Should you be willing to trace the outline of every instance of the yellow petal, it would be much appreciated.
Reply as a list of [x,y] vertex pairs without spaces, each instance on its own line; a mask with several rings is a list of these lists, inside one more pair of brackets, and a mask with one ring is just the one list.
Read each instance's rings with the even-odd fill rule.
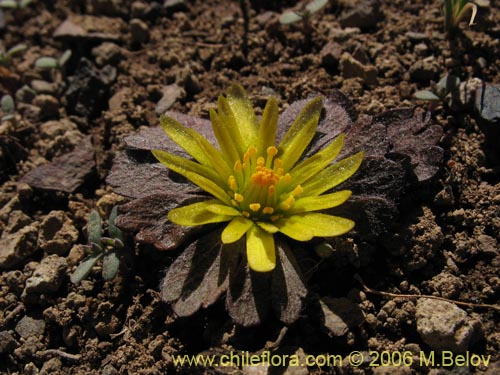
[[310,229],[315,237],[330,237],[342,235],[350,231],[354,226],[354,221],[345,218],[319,213],[306,213],[304,214],[299,214],[288,217],[289,219],[295,222],[299,222]]
[[232,220],[226,227],[223,231],[221,235],[221,239],[224,244],[232,243],[238,241],[249,229],[253,225],[252,221],[243,217],[239,216],[232,219]]
[[241,215],[241,213],[233,207],[226,205],[222,202],[218,200],[209,200],[207,201],[203,202],[207,204],[207,210],[215,214],[222,215],[233,216],[237,216]]
[[300,157],[313,138],[315,134],[322,107],[322,97],[317,97],[305,105],[281,141],[278,148],[282,152],[281,157],[283,164],[283,169],[286,171],[290,169]]
[[267,232],[272,234],[278,232],[279,230],[279,228],[273,224],[272,224],[268,222],[257,222],[258,227],[259,226]]
[[299,241],[307,241],[311,240],[314,236],[313,230],[299,220],[296,220],[296,217],[292,216],[291,217],[287,217],[280,220],[276,223],[278,228],[280,232],[293,239]]
[[219,176],[211,169],[181,157],[159,150],[152,150],[153,155],[163,164],[169,168],[185,177],[197,185],[201,188],[220,200],[229,205],[231,204],[231,200],[225,191],[221,186],[224,186],[225,182],[221,181]]
[[245,150],[252,145],[254,145],[257,135],[258,120],[255,114],[253,106],[246,92],[240,84],[232,84],[228,90],[227,97],[227,101],[234,115],[236,121],[243,141],[245,146]]
[[324,169],[326,167],[338,156],[342,148],[344,140],[344,134],[341,134],[333,140],[327,147],[302,162],[293,168],[290,172],[294,179],[294,183],[301,184]]
[[246,235],[247,259],[250,267],[253,271],[260,272],[268,272],[273,270],[276,264],[276,260],[274,238],[272,234],[268,233],[254,224],[248,231]]
[[302,198],[297,199],[292,207],[287,211],[287,215],[304,212],[317,211],[327,209],[338,206],[345,202],[351,195],[351,191],[347,190],[342,190],[334,193],[316,196],[309,196]]
[[220,121],[222,125],[229,134],[232,141],[240,154],[240,155],[244,153],[247,148],[244,141],[240,131],[240,122],[243,119],[237,119],[226,97],[220,95],[217,102],[217,113],[219,117]]
[[171,210],[168,214],[168,219],[175,224],[187,226],[194,226],[227,221],[231,220],[234,216],[215,214],[207,208],[214,203],[208,202],[200,202],[177,208]]
[[165,133],[176,143],[181,147],[191,156],[200,163],[204,165],[209,165],[210,163],[205,154],[198,144],[192,136],[191,132],[196,132],[192,129],[189,129],[170,117],[162,115],[160,118],[160,124]]
[[219,116],[215,110],[211,109],[209,112],[213,130],[216,137],[224,158],[228,161],[230,165],[234,165],[235,162],[240,159],[240,155],[242,155],[233,137],[232,133],[228,130],[228,126],[224,119]]
[[302,187],[304,191],[304,195],[312,196],[313,195],[319,195],[329,190],[343,182],[354,174],[360,166],[362,162],[364,153],[363,152],[359,152],[330,166],[319,173],[312,177],[303,184]]
[[257,147],[258,155],[265,155],[267,148],[271,146],[275,146],[276,140],[276,134],[279,114],[278,103],[274,97],[270,97],[267,102],[262,116],[260,125],[258,130]]

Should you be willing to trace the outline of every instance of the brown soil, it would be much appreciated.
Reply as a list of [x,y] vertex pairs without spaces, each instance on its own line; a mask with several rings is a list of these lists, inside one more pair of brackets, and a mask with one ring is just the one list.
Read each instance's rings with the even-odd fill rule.
[[[83,283],[74,286],[68,277],[85,254],[84,227],[91,209],[97,207],[104,217],[114,205],[124,201],[104,183],[115,155],[123,148],[122,138],[144,127],[158,126],[157,102],[171,102],[169,109],[205,118],[218,97],[235,80],[243,85],[261,112],[269,94],[279,97],[282,109],[295,100],[340,89],[353,103],[359,115],[376,115],[393,108],[428,105],[412,97],[415,91],[426,88],[450,71],[466,81],[476,76],[485,82],[500,83],[499,5],[480,8],[473,28],[462,24],[462,32],[450,42],[443,33],[443,19],[437,1],[381,1],[364,21],[347,17],[346,12],[366,7],[370,1],[333,1],[311,19],[313,33],[305,35],[302,23],[279,25],[279,13],[296,2],[252,1],[247,56],[243,54],[243,19],[238,1],[191,1],[169,8],[157,2],[116,0],[35,1],[24,9],[4,11],[5,27],[0,31],[5,49],[24,42],[29,48],[0,70],[0,93],[16,96],[16,121],[4,120],[0,127],[0,229],[2,246],[17,246],[26,253],[5,264],[0,275],[0,373],[13,374],[77,374],[251,373],[248,368],[229,367],[191,368],[173,366],[172,356],[179,354],[223,354],[232,351],[257,353],[276,341],[284,325],[271,316],[260,327],[242,328],[231,322],[222,301],[187,318],[176,318],[169,305],[160,301],[158,289],[164,270],[179,253],[160,252],[148,246],[127,242],[133,259],[114,280],[105,283],[97,266]],[[500,214],[499,153],[487,145],[491,143],[472,108],[443,105],[432,112],[432,123],[443,126],[445,158],[441,171],[428,183],[416,184],[400,203],[400,219],[391,230],[362,253],[349,236],[340,240],[337,253],[319,266],[323,276],[331,273],[331,279],[309,278],[310,297],[300,319],[289,327],[276,349],[278,353],[337,354],[344,356],[355,350],[431,352],[417,330],[416,301],[377,295],[365,292],[353,276],[358,273],[371,288],[391,293],[426,294],[474,303],[496,304],[500,295]],[[95,170],[78,178],[77,189],[37,189],[19,181],[28,172],[72,150],[90,134],[97,164]],[[499,310],[459,306],[479,325],[468,349],[472,353],[492,356],[490,366],[436,369],[420,366],[387,368],[388,373],[402,374],[425,373],[441,374],[496,373],[500,359]],[[323,325],[313,302],[322,297],[347,297],[365,313],[361,324],[336,337]],[[360,367],[311,367],[299,373],[383,374],[367,364]],[[41,70],[33,65],[40,56],[60,57],[67,48],[73,54],[63,69]],[[69,17],[86,32],[72,36],[56,30]],[[50,280],[33,287],[39,271]],[[349,68],[348,59],[355,59],[361,68]],[[82,69],[82,59],[89,59],[91,68]]]

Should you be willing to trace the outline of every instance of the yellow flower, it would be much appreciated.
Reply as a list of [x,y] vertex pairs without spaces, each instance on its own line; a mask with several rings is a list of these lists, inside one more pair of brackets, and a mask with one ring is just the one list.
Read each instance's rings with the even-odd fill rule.
[[315,237],[330,237],[344,234],[353,228],[354,222],[348,219],[316,212],[337,206],[345,202],[352,193],[347,190],[324,194],[354,174],[362,162],[363,152],[358,153],[333,164],[343,145],[344,135],[340,135],[318,153],[302,161],[298,161],[314,137],[322,108],[322,99],[318,97],[307,103],[277,146],[276,135],[278,123],[278,106],[275,98],[269,98],[260,122],[256,116],[252,105],[244,89],[238,85],[231,85],[226,96],[220,96],[217,103],[217,110],[210,110],[210,117],[213,130],[219,145],[219,149],[210,143],[199,133],[182,125],[170,117],[162,116],[160,122],[167,135],[187,152],[195,160],[191,160],[160,150],[152,150],[154,156],[164,165],[187,178],[215,198],[173,209],[168,214],[169,220],[179,225],[192,226],[229,221],[220,238],[224,244],[234,243],[246,235],[246,249],[248,262],[251,269],[258,272],[272,271],[276,264],[274,234],[280,232],[294,240],[307,241]]

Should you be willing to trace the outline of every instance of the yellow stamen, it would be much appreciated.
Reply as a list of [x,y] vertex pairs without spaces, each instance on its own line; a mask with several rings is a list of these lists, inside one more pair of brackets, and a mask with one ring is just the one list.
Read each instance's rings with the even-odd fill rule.
[[233,199],[232,198],[231,202],[233,206],[237,207],[239,205],[237,201]]
[[244,199],[243,195],[239,194],[240,193],[235,193],[234,195],[234,199],[239,203],[243,202],[244,200]]
[[242,211],[242,215],[248,218],[249,216],[250,218],[250,213],[246,211]]
[[240,160],[237,160],[235,163],[233,168],[235,172],[240,172],[242,169],[242,164]]
[[278,153],[278,149],[274,146],[271,146],[267,148],[267,155],[270,156],[274,156]]
[[274,222],[278,221],[281,217],[281,215],[274,215],[270,217],[270,219],[273,223]]
[[293,191],[290,193],[294,196],[297,196],[301,194],[303,191],[303,187],[302,189],[301,185],[297,185]]
[[274,208],[273,207],[269,207],[267,206],[263,208],[262,212],[265,214],[272,214],[274,212]]
[[231,189],[231,190],[236,191],[238,188],[235,177],[232,174],[228,179],[228,184]]
[[260,209],[261,205],[258,203],[253,203],[249,205],[249,207],[252,211],[256,212]]

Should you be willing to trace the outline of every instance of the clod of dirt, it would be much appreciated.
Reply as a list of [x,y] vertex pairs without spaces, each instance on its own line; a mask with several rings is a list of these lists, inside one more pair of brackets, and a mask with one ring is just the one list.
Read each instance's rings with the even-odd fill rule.
[[11,332],[7,331],[0,331],[0,354],[4,354],[12,352],[16,347],[17,343]]
[[25,175],[21,180],[34,188],[45,190],[53,190],[71,193],[83,184],[93,171],[95,167],[94,152],[90,137],[86,137],[78,144],[72,152],[66,154],[56,158],[51,162],[36,168]]
[[321,317],[323,326],[327,329],[332,336],[343,336],[351,329],[360,325],[366,320],[363,312],[357,304],[346,298],[333,298],[325,297],[319,301],[322,317]]
[[149,26],[143,21],[139,19],[135,18],[130,20],[129,26],[131,35],[131,45],[140,45],[148,41],[150,36],[149,33]]
[[479,321],[469,318],[466,312],[452,303],[448,302],[425,298],[421,298],[417,303],[416,312],[417,330],[424,342],[434,350],[449,350],[460,353],[465,352],[482,334],[482,329]]
[[114,43],[109,42],[105,42],[92,49],[92,56],[94,56],[96,64],[101,67],[108,64],[115,65],[123,58],[123,54],[122,50],[119,46]]
[[41,224],[39,240],[41,248],[47,252],[62,255],[66,254],[77,240],[79,235],[78,231],[73,224],[64,211],[51,211],[44,219]]
[[125,26],[124,21],[120,18],[99,17],[88,15],[70,15],[54,32],[54,38],[63,40],[76,42],[89,41],[120,41],[121,37],[121,31]]
[[346,8],[339,17],[339,22],[343,28],[353,27],[366,31],[375,26],[382,18],[382,14],[380,11],[378,0],[367,0],[345,1],[343,0],[339,2],[342,6],[346,6]]
[[53,118],[58,116],[59,112],[59,102],[54,96],[45,94],[41,94],[36,96],[33,100],[33,105],[40,108],[40,116],[41,120]]
[[377,82],[378,71],[376,67],[369,65],[364,64],[356,59],[350,54],[348,52],[344,52],[341,57],[339,64],[341,73],[343,78],[361,78],[365,84],[370,85],[375,85]]
[[4,230],[4,233],[7,233],[12,234],[26,226],[27,226],[33,223],[32,219],[21,211],[19,210],[15,210],[10,213],[9,218],[7,225]]
[[157,115],[161,115],[165,113],[175,102],[186,95],[185,91],[175,83],[170,85],[169,85],[162,88],[162,97],[155,107],[155,112]]
[[0,240],[0,269],[9,268],[21,262],[34,253],[37,248],[38,228],[34,225],[30,225],[25,227],[14,233],[2,233]]
[[35,319],[29,316],[25,316],[16,324],[15,330],[18,335],[24,339],[31,337],[36,337],[38,338],[42,336],[45,329],[45,321],[42,319]]
[[74,149],[77,144],[81,141],[84,136],[79,130],[76,124],[68,119],[64,119],[57,121],[49,121],[40,125],[40,136],[42,140],[37,143],[37,145],[40,149],[42,155],[48,159],[52,159],[53,157],[62,155]]
[[38,265],[33,274],[26,282],[26,286],[23,295],[32,294],[43,294],[57,291],[61,284],[66,271],[66,265],[67,267],[66,259],[55,255],[49,255],[48,257],[44,258],[40,264]]
[[107,65],[101,69],[96,68],[88,59],[82,58],[74,75],[68,78],[69,84],[68,88],[66,92],[67,104],[66,108],[68,113],[86,117],[98,116],[102,110],[104,110],[109,97],[109,92],[111,84],[116,80],[116,68],[110,65]]

